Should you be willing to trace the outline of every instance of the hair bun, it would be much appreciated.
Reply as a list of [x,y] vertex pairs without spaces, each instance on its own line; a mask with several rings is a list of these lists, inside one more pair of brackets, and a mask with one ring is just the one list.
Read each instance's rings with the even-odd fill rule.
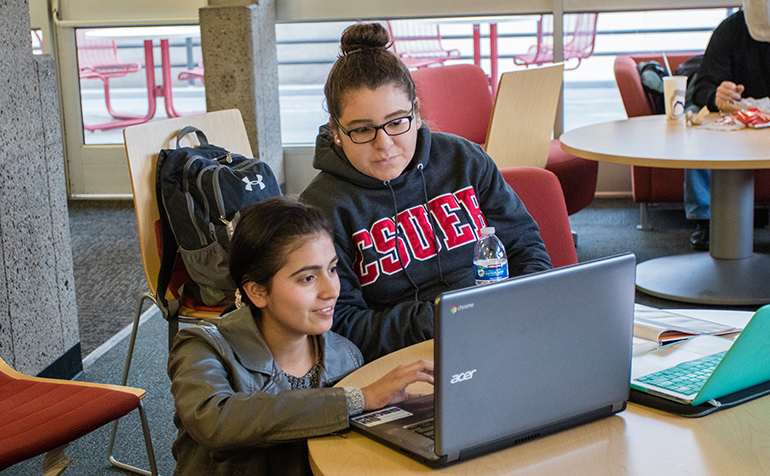
[[341,38],[341,47],[342,53],[346,55],[359,50],[371,48],[378,48],[387,49],[390,43],[390,37],[387,30],[379,23],[374,22],[372,23],[358,23],[345,29]]

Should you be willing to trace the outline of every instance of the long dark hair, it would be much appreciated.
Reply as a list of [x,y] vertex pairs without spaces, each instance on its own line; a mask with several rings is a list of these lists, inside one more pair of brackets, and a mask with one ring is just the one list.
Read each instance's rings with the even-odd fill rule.
[[244,283],[253,282],[269,290],[273,276],[284,266],[290,253],[303,246],[305,242],[320,233],[326,233],[329,237],[333,237],[333,229],[319,208],[288,197],[278,197],[269,199],[249,206],[241,211],[241,216],[231,241],[229,251],[230,264],[229,269],[231,277],[238,287],[244,303],[249,304],[253,311],[257,310],[249,300],[243,288]]
[[373,90],[385,85],[394,85],[404,91],[412,104],[415,99],[415,86],[408,69],[398,57],[387,49],[390,44],[390,38],[386,29],[380,23],[357,23],[346,28],[341,37],[341,54],[335,63],[327,79],[324,90],[328,111],[333,119],[339,120],[344,106],[345,95],[350,91],[365,88]]

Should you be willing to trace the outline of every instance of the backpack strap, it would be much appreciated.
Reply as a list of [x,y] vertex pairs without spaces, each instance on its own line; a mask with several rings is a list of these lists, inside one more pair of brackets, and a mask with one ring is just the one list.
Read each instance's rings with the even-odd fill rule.
[[208,146],[209,144],[207,139],[204,133],[200,130],[193,126],[185,126],[179,133],[177,137],[176,149],[181,149],[180,145],[181,139],[185,136],[190,133],[195,132],[201,147],[202,146]]
[[[156,171],[156,192],[157,204],[159,212],[159,219],[156,230],[160,247],[160,266],[156,294],[156,298],[164,307],[163,312],[171,307],[165,296],[170,283],[177,255],[178,245],[172,231],[162,198],[161,177],[162,170],[168,155],[167,151],[163,150],[159,153]],[[169,318],[165,314],[164,318]]]

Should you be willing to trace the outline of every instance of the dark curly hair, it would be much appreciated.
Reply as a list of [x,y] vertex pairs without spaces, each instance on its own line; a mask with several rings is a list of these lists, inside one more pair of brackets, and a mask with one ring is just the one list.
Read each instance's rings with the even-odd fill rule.
[[339,120],[343,109],[346,94],[350,91],[365,88],[373,90],[385,85],[393,85],[403,90],[412,104],[415,99],[415,86],[408,68],[395,54],[388,50],[391,42],[387,31],[380,23],[358,23],[345,29],[341,38],[341,54],[335,63],[327,79],[324,90],[328,111],[333,119]]

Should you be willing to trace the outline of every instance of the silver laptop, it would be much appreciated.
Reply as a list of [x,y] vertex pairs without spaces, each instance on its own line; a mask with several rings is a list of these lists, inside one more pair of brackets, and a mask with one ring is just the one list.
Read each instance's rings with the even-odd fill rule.
[[436,300],[434,322],[435,393],[351,418],[353,428],[432,467],[444,466],[624,411],[629,395],[635,289],[635,257],[630,253],[494,283],[445,293]]

